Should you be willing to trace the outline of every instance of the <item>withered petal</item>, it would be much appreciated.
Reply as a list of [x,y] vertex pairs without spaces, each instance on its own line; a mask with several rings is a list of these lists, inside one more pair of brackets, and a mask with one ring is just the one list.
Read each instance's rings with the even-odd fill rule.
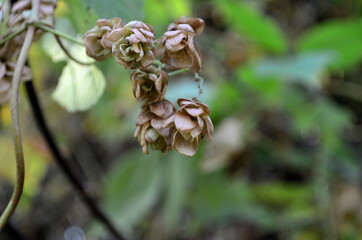
[[198,127],[197,122],[191,119],[190,115],[187,114],[179,111],[177,113],[176,111],[174,122],[175,122],[175,126],[178,131],[185,132],[190,131],[195,128]]
[[195,140],[190,143],[183,138],[183,137],[180,133],[176,131],[173,136],[172,143],[173,147],[179,152],[184,155],[188,156],[192,156],[196,154],[198,147],[198,142]]

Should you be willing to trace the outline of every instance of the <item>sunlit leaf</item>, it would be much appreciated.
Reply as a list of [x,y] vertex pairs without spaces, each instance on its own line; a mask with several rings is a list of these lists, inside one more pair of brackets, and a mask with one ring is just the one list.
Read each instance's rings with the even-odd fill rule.
[[297,46],[300,52],[310,52],[318,50],[335,51],[338,55],[334,62],[334,67],[340,67],[347,68],[356,64],[362,60],[362,19],[354,20],[332,21],[316,26],[306,33],[304,35],[298,42]]
[[275,22],[264,16],[257,10],[252,8],[252,7],[241,1],[229,0],[225,1],[217,0],[216,2],[218,7],[223,11],[221,12],[225,15],[225,19],[230,21],[226,23],[229,24],[242,36],[250,39],[262,47],[274,53],[281,53],[286,51],[287,47],[287,41],[283,33],[276,24]]
[[60,77],[58,85],[55,90],[53,94],[53,99],[56,101],[70,112],[81,111],[87,110],[96,103],[103,92],[105,87],[105,79],[102,72],[94,65],[90,66],[84,66],[73,62],[69,62],[63,70],[62,74]]

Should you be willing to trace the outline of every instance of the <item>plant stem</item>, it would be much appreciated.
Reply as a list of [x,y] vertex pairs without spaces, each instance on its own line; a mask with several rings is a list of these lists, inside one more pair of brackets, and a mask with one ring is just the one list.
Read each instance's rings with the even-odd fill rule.
[[2,40],[0,41],[0,45],[6,44],[5,43],[21,33],[26,30],[28,26],[26,25],[22,27],[22,28],[15,32],[11,34]]
[[49,129],[43,114],[32,81],[25,82],[26,90],[35,119],[38,127],[43,136],[47,143],[49,148],[52,153],[53,157],[65,175],[72,185],[77,191],[88,208],[91,212],[99,221],[103,223],[106,228],[119,240],[125,239],[119,231],[115,227],[107,216],[100,208],[96,203],[94,199],[90,196],[84,188],[82,183],[69,166],[66,161],[66,158],[62,155],[54,138],[50,130]]
[[41,22],[34,22],[34,25],[48,32],[63,38],[68,40],[79,45],[84,46],[84,44],[83,42],[68,35],[62,32],[56,30],[48,26]]
[[183,73],[190,71],[188,68],[184,68],[182,69],[176,70],[172,72],[170,72],[169,71],[168,76],[172,76]]
[[161,69],[165,67],[165,64],[158,60],[154,60],[153,63],[154,64],[156,65]]
[[0,218],[0,230],[2,229],[15,210],[21,197],[23,188],[25,171],[24,170],[24,160],[21,137],[18,114],[18,101],[19,89],[23,68],[25,64],[32,42],[35,31],[35,26],[29,26],[27,32],[20,54],[15,67],[13,79],[12,84],[10,105],[11,113],[12,130],[14,149],[15,149],[16,163],[17,172],[16,183],[14,191],[9,203],[2,214]]
[[70,53],[65,47],[61,41],[60,37],[56,35],[54,35],[55,38],[58,44],[66,55],[72,60],[77,63],[83,65],[90,65],[94,64],[90,62],[88,63],[82,62],[72,56]]

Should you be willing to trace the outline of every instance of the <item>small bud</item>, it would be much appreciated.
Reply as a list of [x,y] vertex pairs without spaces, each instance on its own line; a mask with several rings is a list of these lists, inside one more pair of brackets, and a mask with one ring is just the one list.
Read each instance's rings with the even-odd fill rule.
[[140,101],[142,100],[146,100],[149,102],[153,102],[158,101],[162,99],[166,91],[166,86],[168,83],[168,76],[166,72],[160,70],[153,66],[148,67],[143,69],[134,70],[130,77],[132,82],[133,88],[133,93],[136,99]]

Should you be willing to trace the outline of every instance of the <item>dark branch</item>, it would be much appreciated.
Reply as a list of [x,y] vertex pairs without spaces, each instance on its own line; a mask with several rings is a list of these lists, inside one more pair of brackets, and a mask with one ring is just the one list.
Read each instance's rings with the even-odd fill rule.
[[115,227],[110,220],[106,215],[99,207],[96,203],[94,199],[89,195],[83,187],[82,182],[73,172],[67,163],[65,159],[61,153],[48,127],[44,117],[40,106],[38,100],[32,81],[29,81],[25,83],[27,95],[38,127],[40,131],[45,139],[52,154],[55,160],[72,185],[78,192],[82,198],[84,202],[93,215],[108,228],[109,231],[119,240],[123,240],[125,239],[119,231]]

